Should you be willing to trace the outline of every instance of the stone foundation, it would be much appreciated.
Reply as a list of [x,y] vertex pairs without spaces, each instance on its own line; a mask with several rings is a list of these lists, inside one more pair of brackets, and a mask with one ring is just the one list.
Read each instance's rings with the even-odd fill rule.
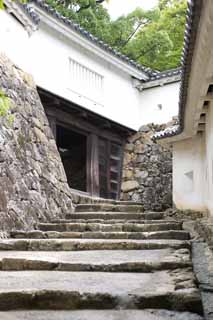
[[211,250],[213,250],[213,219],[212,217],[207,218],[206,216],[206,218],[196,221],[195,226],[195,228],[198,233],[208,245]]
[[140,131],[133,136],[129,138],[125,148],[124,162],[123,167],[123,174],[121,200],[131,200],[141,202],[146,210],[153,210],[160,211],[172,207],[172,154],[171,149],[163,147],[152,140],[152,137],[155,132],[165,129],[165,125],[156,125],[151,124],[141,127]]
[[9,99],[9,107],[8,115],[0,117],[0,230],[25,229],[31,229],[36,222],[41,221],[46,221],[56,217],[63,217],[72,210],[72,206],[71,193],[67,183],[66,177],[56,145],[34,83],[30,77],[15,66],[5,56],[0,56],[0,88]]
[[165,218],[169,220],[173,220],[182,221],[185,229],[190,232],[191,236],[195,239],[200,241],[204,241],[212,251],[213,249],[213,217],[208,214],[207,212],[203,212],[188,210],[168,209],[164,214]]

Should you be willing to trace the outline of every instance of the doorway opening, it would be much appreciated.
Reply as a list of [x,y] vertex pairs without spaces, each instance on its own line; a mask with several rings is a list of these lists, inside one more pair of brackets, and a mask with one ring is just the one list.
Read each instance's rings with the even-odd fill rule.
[[63,164],[67,178],[69,186],[74,189],[76,189],[85,192],[87,191],[87,136],[80,133],[76,131],[71,130],[61,125],[56,125],[56,129],[57,145]]
[[57,95],[38,87],[38,91],[43,105],[54,137],[59,151],[70,188],[81,192],[85,195],[113,199],[119,199],[120,193],[123,156],[123,147],[127,140],[127,138],[135,132],[134,130],[127,128],[87,109],[73,103]]

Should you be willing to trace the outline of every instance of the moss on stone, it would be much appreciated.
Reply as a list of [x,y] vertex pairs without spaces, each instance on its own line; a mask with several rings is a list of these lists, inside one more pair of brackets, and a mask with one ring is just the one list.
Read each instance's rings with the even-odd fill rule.
[[12,105],[9,98],[6,95],[3,91],[0,91],[0,117],[6,118],[7,122],[7,124],[11,127],[12,127],[14,122],[15,116],[12,114],[11,113]]

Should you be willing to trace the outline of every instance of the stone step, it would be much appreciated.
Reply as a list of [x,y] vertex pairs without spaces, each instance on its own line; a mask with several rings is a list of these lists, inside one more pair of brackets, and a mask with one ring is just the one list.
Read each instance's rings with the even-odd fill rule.
[[[99,199],[95,198],[90,198],[90,202],[87,202],[83,203],[83,202],[80,204],[98,204],[103,205],[107,204],[116,205],[130,205],[135,206],[133,205],[140,206],[144,205],[140,202],[129,200],[117,200],[109,199],[97,198]],[[77,202],[76,203],[77,205]]]
[[92,203],[95,204],[102,204],[100,205],[106,204],[121,205],[129,205],[133,206],[135,205],[137,206],[141,206],[144,205],[140,202],[133,201],[129,200],[129,201],[122,200],[118,201],[120,200],[104,199],[104,201],[94,202]]
[[159,220],[163,219],[164,214],[160,212],[146,213],[134,213],[128,212],[124,213],[120,212],[81,212],[74,213],[68,214],[66,215],[66,219],[76,219],[74,220],[81,219],[93,219],[112,220],[117,220],[115,219],[122,220],[140,220],[138,221],[145,220]]
[[111,240],[105,239],[0,239],[0,250],[4,251],[6,250],[29,251],[73,251],[96,250],[149,250],[158,249],[173,248],[175,249],[188,248],[192,247],[190,241],[172,240],[129,240],[119,240],[115,239]]
[[134,204],[80,204],[76,206],[75,211],[76,212],[95,212],[99,211],[104,212],[131,212],[140,213],[144,211],[142,205]]
[[200,315],[194,313],[184,312],[178,312],[165,310],[151,309],[153,310],[146,309],[148,310],[92,310],[70,311],[55,311],[51,310],[39,311],[16,311],[0,312],[0,319],[3,320],[89,320],[119,320],[123,319],[128,320],[191,320],[204,320]]
[[213,320],[213,253],[212,248],[207,243],[201,242],[197,242],[193,241],[192,244],[192,258],[194,267],[194,271],[196,275],[197,283],[199,287],[201,294],[203,304],[205,319],[208,320]]
[[35,253],[31,251],[12,251],[0,252],[0,269],[5,271],[14,270],[47,270],[70,271],[88,271],[111,272],[153,272],[159,270],[171,270],[185,268],[192,268],[192,264],[190,260],[190,253],[189,249],[181,249],[177,250],[167,249],[162,249],[160,250],[153,250],[111,251],[92,251],[70,252],[65,251],[53,252],[40,251]]
[[27,232],[23,231],[11,232],[12,238],[17,239],[75,239],[135,239],[146,240],[150,239],[155,240],[153,239],[158,239],[189,240],[190,238],[189,233],[185,231],[167,231],[145,232],[100,232],[96,231],[92,232],[77,232],[67,231],[63,232],[53,231],[36,231]]
[[178,223],[169,223],[165,222],[164,224],[140,224],[122,223],[112,224],[90,223],[41,223],[37,225],[37,228],[42,231],[55,231],[62,232],[67,231],[82,232],[91,231],[96,232],[94,231],[109,232],[150,232],[170,230],[181,230],[182,226]]
[[181,229],[182,227],[182,222],[174,220],[134,220],[120,219],[122,220],[116,219],[112,220],[96,219],[54,219],[50,221],[52,222],[51,223],[92,223],[111,224],[124,224],[128,223],[135,224],[144,224],[142,225],[149,224],[163,224],[167,223],[176,224],[180,226]]
[[103,309],[136,309],[159,308],[176,311],[187,311],[202,314],[202,308],[200,295],[194,284],[194,278],[192,272],[186,269],[169,271],[158,271],[151,273],[119,273],[97,272],[75,272],[53,271],[0,271],[0,310],[37,309],[67,310],[86,309],[97,309],[101,307]]

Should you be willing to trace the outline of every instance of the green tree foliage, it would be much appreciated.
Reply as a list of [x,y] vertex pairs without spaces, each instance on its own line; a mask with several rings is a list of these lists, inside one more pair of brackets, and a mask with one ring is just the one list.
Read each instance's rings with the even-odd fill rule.
[[0,117],[4,117],[8,115],[8,112],[10,108],[9,99],[8,99],[3,91],[0,91]]
[[[120,50],[132,58],[140,63],[155,69],[164,70],[174,68],[180,66],[180,59],[182,51],[184,31],[185,27],[186,5],[186,0],[160,0],[158,7],[151,11],[144,11],[138,8],[132,13],[126,17],[122,17],[113,23],[116,25],[122,22],[123,25],[121,29],[125,29],[129,36],[123,33],[123,37],[127,39],[127,41],[123,41],[119,44],[115,37],[114,45]],[[132,30],[128,31],[128,26]],[[119,26],[115,29],[119,30]],[[124,26],[126,22],[127,27]],[[135,21],[132,24],[131,21]]]
[[[4,9],[4,0],[0,0],[0,10]],[[20,0],[20,2],[25,3],[29,0]]]
[[3,9],[4,8],[3,1],[4,0],[0,0],[0,9]]
[[136,8],[133,12],[126,16],[122,16],[117,19],[116,21],[112,21],[111,24],[111,41],[112,45],[116,47],[121,50],[123,49],[132,41],[139,31],[147,25],[159,18],[159,10],[155,9],[151,11],[145,11],[140,8]]
[[15,115],[11,114],[11,106],[9,98],[7,97],[3,91],[0,91],[0,118],[6,118],[7,122],[10,126],[12,126],[14,121],[14,116]]
[[57,10],[62,14],[80,25],[95,36],[109,43],[111,38],[110,34],[111,30],[111,20],[107,10],[100,4],[107,0],[47,0],[47,3]]

